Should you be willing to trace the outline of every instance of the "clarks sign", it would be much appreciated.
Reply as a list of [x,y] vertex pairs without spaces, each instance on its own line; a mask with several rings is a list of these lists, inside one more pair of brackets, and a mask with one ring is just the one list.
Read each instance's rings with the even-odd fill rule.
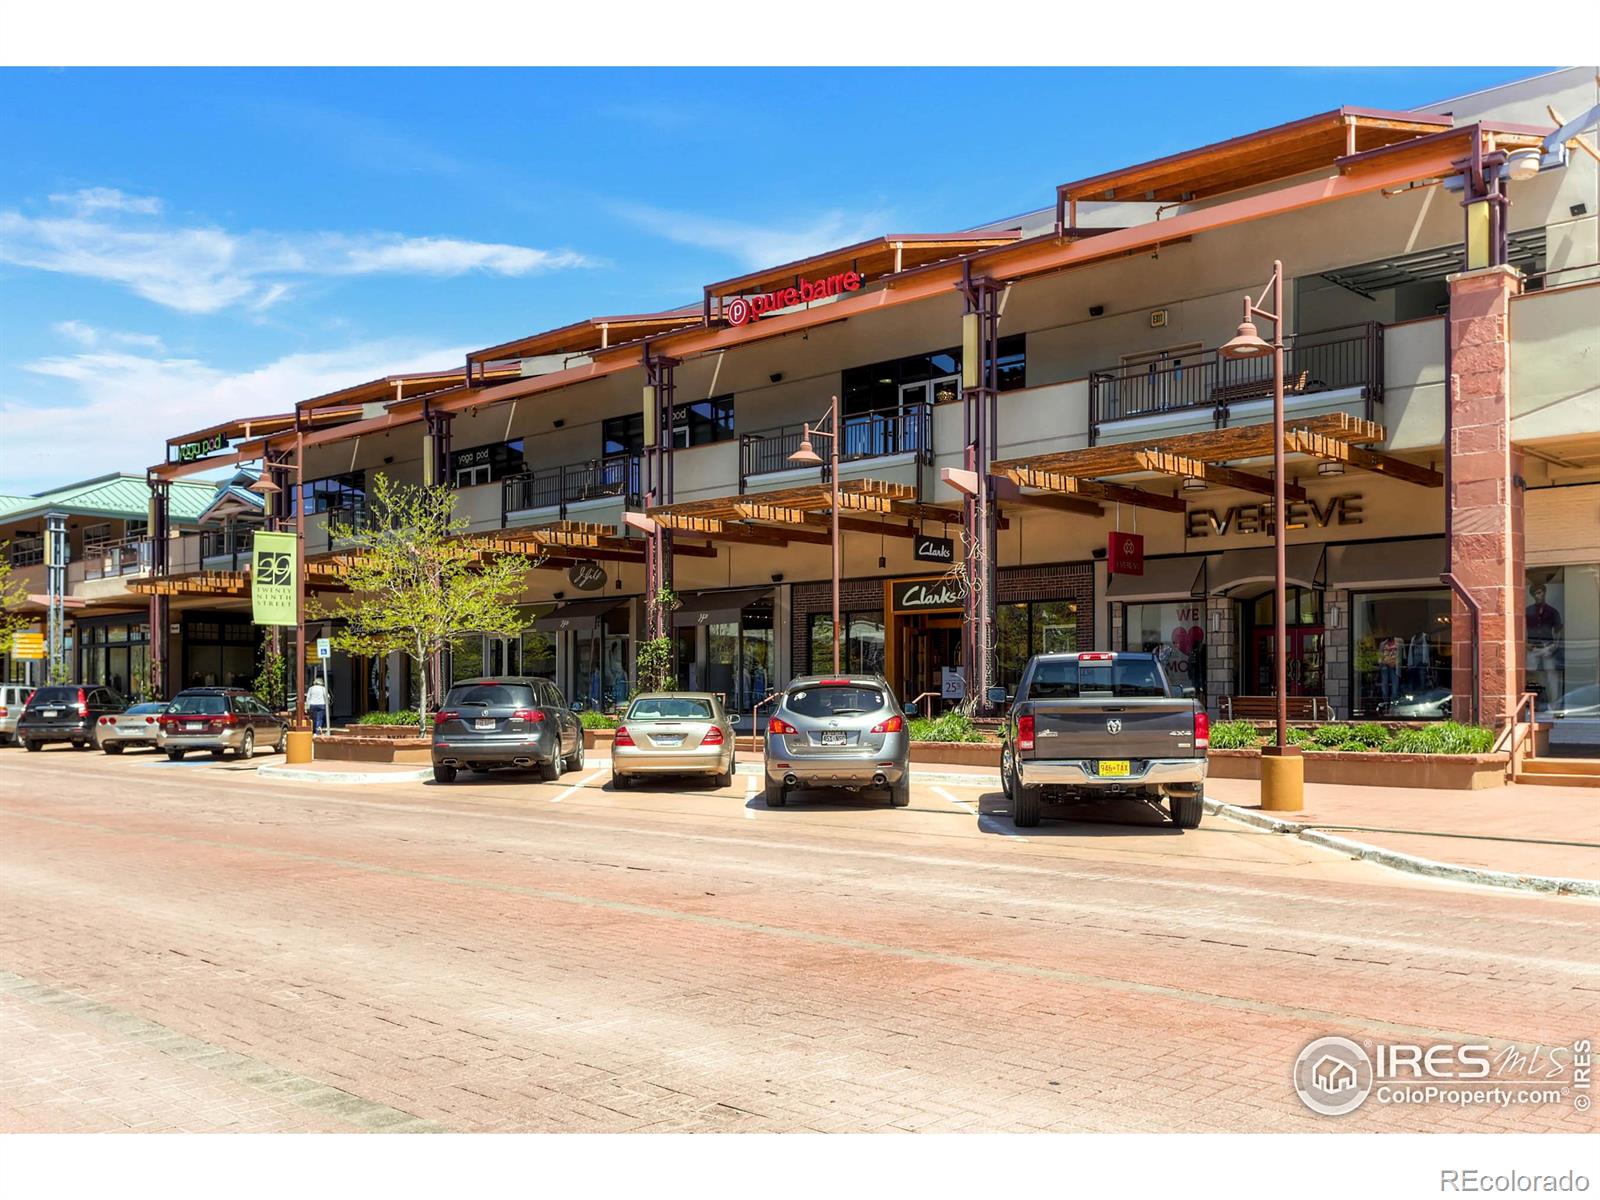
[[819,279],[802,281],[796,286],[747,297],[739,296],[728,300],[723,311],[729,325],[740,326],[781,310],[859,290],[863,281],[861,275],[853,270]]
[[950,538],[918,534],[914,541],[914,557],[918,560],[946,564],[954,563],[954,541]]
[[892,609],[897,612],[917,612],[961,609],[962,597],[957,585],[949,579],[941,579],[895,582],[891,589]]
[[[1274,533],[1272,503],[1251,503],[1230,506],[1226,510],[1192,509],[1187,514],[1187,535],[1190,539],[1218,536]],[[1324,501],[1314,500],[1288,502],[1286,506],[1288,517],[1287,530],[1292,531],[1314,527],[1326,528],[1332,525],[1361,525],[1364,521],[1362,494],[1352,493],[1334,496]]]

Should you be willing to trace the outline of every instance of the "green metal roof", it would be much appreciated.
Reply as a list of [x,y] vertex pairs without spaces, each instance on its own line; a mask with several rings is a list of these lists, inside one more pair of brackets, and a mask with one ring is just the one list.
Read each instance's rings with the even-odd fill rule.
[[[150,490],[144,476],[116,474],[96,478],[28,496],[0,496],[0,520],[11,522],[58,510],[74,515],[107,517],[135,520],[147,517]],[[217,482],[177,480],[171,484],[169,495],[169,518],[176,523],[194,523],[216,494]]]

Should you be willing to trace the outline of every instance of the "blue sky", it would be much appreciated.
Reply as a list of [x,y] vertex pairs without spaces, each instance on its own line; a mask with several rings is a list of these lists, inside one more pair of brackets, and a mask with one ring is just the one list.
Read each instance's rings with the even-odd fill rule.
[[1050,204],[1054,184],[1340,105],[1407,108],[1536,73],[1541,69],[1102,69],[970,70],[6,70],[0,76],[0,489],[25,493],[114,469],[139,470],[160,457],[164,436],[233,416],[286,410],[298,399],[396,370],[457,365],[465,351],[592,315],[653,310],[696,300],[703,282],[879,233],[958,229]]

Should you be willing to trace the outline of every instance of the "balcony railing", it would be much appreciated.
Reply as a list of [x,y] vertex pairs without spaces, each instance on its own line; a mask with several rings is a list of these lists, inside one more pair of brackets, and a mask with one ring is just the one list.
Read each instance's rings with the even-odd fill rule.
[[641,494],[639,456],[622,454],[554,467],[542,468],[507,477],[502,482],[502,525],[510,513],[533,509],[556,508],[564,519],[569,505],[595,499],[621,497],[630,505],[638,504]]
[[[1219,429],[1227,424],[1231,406],[1272,397],[1271,358],[1228,359],[1216,349],[1203,349],[1171,357],[1091,372],[1089,378],[1089,443],[1094,444],[1104,424],[1128,419],[1185,411],[1210,413]],[[1383,326],[1373,321],[1364,325],[1304,333],[1285,340],[1285,390],[1290,397],[1359,387],[1370,420],[1383,396]]]
[[[930,405],[920,404],[849,415],[842,419],[839,448],[841,463],[911,453],[924,462],[932,462],[932,411]],[[746,490],[746,482],[750,477],[796,469],[788,458],[797,451],[804,436],[805,424],[792,424],[740,435],[740,492]],[[825,436],[813,444],[817,452],[826,462],[829,448]]]
[[102,545],[92,554],[86,556],[84,562],[84,579],[97,579],[144,573],[148,572],[153,562],[152,540],[147,537],[137,537]]

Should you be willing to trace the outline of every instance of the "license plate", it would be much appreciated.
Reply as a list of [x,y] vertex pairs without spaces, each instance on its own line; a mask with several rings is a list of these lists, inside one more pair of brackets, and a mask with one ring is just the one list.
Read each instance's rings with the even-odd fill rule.
[[657,745],[664,747],[675,747],[680,746],[684,739],[684,735],[679,734],[677,735],[658,735],[653,739]]
[[203,727],[203,723],[197,722],[189,722],[185,724],[184,728],[189,731],[200,731]]
[[1131,765],[1129,760],[1100,760],[1098,766],[1098,775],[1103,776],[1125,777],[1131,774]]
[[847,735],[845,731],[823,731],[820,736],[820,744],[827,746],[837,746],[847,744]]
[[480,718],[475,720],[474,727],[477,730],[494,730],[497,725],[497,721],[492,718]]
[[45,718],[56,718],[59,714],[59,710],[52,709],[50,710],[42,710],[41,715]]

